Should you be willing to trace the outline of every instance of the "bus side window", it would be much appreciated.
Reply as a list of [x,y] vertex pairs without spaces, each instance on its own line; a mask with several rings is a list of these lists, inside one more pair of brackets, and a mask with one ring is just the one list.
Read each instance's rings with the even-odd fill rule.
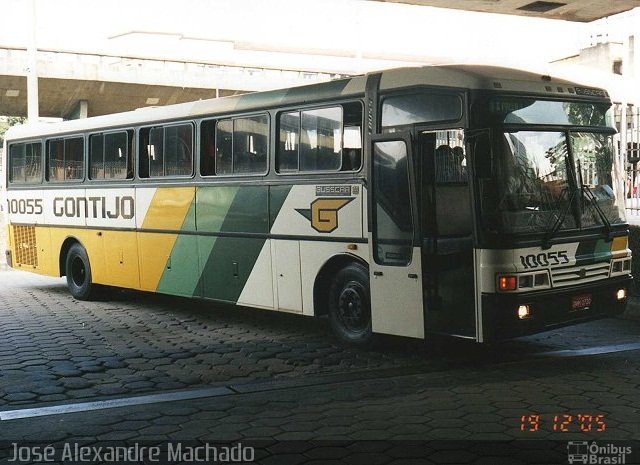
[[342,144],[342,108],[337,107],[303,111],[301,122],[301,134],[299,159],[301,171],[334,171],[340,169]]
[[183,176],[192,174],[192,166],[193,152],[192,148],[193,142],[193,128],[191,124],[183,124],[181,125],[164,127],[164,138],[163,142],[164,150],[164,176]]
[[362,106],[360,102],[351,102],[337,106],[280,113],[278,117],[278,151],[276,155],[276,168],[277,172],[318,171],[358,171],[362,164]]
[[232,154],[233,146],[232,132],[233,128],[233,121],[229,119],[227,120],[222,120],[217,122],[216,131],[216,160],[215,162],[217,175],[232,174],[233,170]]
[[144,128],[139,131],[139,178],[149,178],[149,160],[150,158],[149,153],[150,149],[149,140],[149,136],[150,128]]
[[104,156],[104,134],[94,134],[89,137],[89,178],[93,180],[98,179],[104,179],[105,175]]
[[203,176],[210,176],[215,175],[215,120],[202,121],[200,130],[201,140],[200,173]]
[[249,174],[252,173],[256,174],[266,172],[268,127],[268,119],[266,115],[257,115],[243,118],[238,118],[233,120],[233,169],[234,174],[243,173]]
[[26,156],[27,144],[12,144],[9,149],[9,180],[11,183],[20,182],[24,182],[25,178],[26,164]]
[[64,181],[64,139],[57,139],[55,140],[51,140],[47,142],[47,179],[50,181]]
[[27,183],[40,182],[42,174],[42,144],[39,142],[25,143],[11,144],[9,150],[9,183]]
[[131,179],[133,176],[133,168],[131,162],[131,151],[133,132],[132,130],[113,133],[101,134],[94,134],[89,137],[89,175],[90,179]]
[[84,175],[84,137],[76,137],[65,139],[64,170],[65,170],[64,179],[67,180],[81,180]]
[[71,138],[50,140],[47,143],[48,181],[56,181],[81,180],[84,175],[84,137],[75,137]]
[[149,177],[159,177],[164,175],[164,128],[160,127],[155,127],[150,129],[148,151],[149,159]]
[[300,137],[300,112],[290,112],[288,113],[283,113],[279,115],[279,138],[278,151],[276,161],[276,169],[278,172],[297,171],[299,166],[298,156],[298,152]]
[[341,171],[356,171],[360,169],[362,164],[362,105],[358,102],[354,102],[343,105],[344,124],[343,135],[343,143],[342,162]]
[[215,155],[216,174],[263,174],[267,172],[269,119],[266,114],[222,120],[218,121],[216,126]]

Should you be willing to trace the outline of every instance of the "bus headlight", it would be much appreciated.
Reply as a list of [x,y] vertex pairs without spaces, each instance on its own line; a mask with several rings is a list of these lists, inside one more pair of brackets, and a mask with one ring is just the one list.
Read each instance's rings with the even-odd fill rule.
[[527,319],[531,317],[530,306],[526,304],[521,304],[523,305],[519,305],[517,312],[518,314],[518,318],[522,320]]
[[627,293],[625,288],[621,288],[616,291],[616,298],[618,301],[622,301],[623,300],[627,297]]

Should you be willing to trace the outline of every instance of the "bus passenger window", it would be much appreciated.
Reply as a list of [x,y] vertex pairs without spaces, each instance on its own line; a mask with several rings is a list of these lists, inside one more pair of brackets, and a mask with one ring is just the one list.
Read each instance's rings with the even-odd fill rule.
[[233,129],[233,173],[263,173],[266,171],[268,127],[268,120],[266,115],[260,115],[251,117],[235,119]]
[[232,138],[233,122],[232,120],[223,120],[218,122],[216,130],[216,174],[232,174],[233,170],[232,156],[233,146]]
[[344,128],[344,145],[342,157],[342,162],[341,171],[355,171],[359,169],[361,165],[362,159],[361,155],[362,151],[362,139],[360,126],[350,126]]
[[193,138],[192,133],[193,129],[191,124],[185,124],[183,125],[166,127],[164,131],[164,150],[165,176],[183,176],[192,174],[192,152]]
[[133,176],[133,167],[131,161],[131,153],[130,148],[133,135],[133,131],[113,133],[105,135],[105,147],[104,151],[105,161],[105,179],[131,179]]
[[343,143],[342,162],[341,171],[356,171],[360,169],[362,164],[362,105],[358,102],[354,102],[343,105],[344,124],[343,137]]
[[51,140],[47,142],[48,179],[50,181],[81,180],[83,178],[84,144],[84,140],[81,136],[74,138]]
[[57,140],[51,140],[47,142],[47,164],[48,174],[47,179],[50,181],[64,181],[64,139],[59,139]]
[[276,160],[276,167],[279,172],[294,171],[298,171],[298,148],[300,136],[300,112],[281,113],[279,120],[279,139],[278,152]]
[[130,141],[133,136],[133,131],[91,135],[89,141],[89,173],[90,179],[129,179],[133,177],[133,169],[130,158]]
[[342,107],[333,107],[302,112],[299,162],[301,171],[314,171],[339,170],[341,165],[342,135]]
[[27,183],[40,182],[42,175],[42,144],[38,142],[36,143],[22,143],[10,145],[9,152],[9,182],[14,183]]
[[84,175],[84,139],[81,137],[77,138],[65,139],[65,180],[81,180]]
[[104,179],[104,136],[100,134],[91,135],[89,141],[89,179]]
[[358,171],[362,164],[362,106],[360,102],[352,102],[339,106],[282,113],[278,117],[279,134],[278,149],[276,161],[276,170],[281,173],[303,171],[307,172],[320,171]]
[[262,174],[267,172],[268,148],[268,115],[256,115],[219,121],[216,130],[216,174]]
[[150,153],[151,148],[149,144],[149,136],[150,128],[144,128],[139,131],[139,165],[138,169],[140,178],[149,178],[149,167]]
[[140,129],[140,177],[188,176],[192,174],[193,156],[193,127],[191,123],[161,127],[146,128]]
[[201,151],[200,162],[200,174],[203,176],[210,176],[215,175],[215,120],[202,121],[200,133],[201,135],[201,145],[200,149]]
[[163,135],[164,131],[162,127],[151,128],[149,136],[148,154],[149,156],[149,177],[160,177],[164,175],[164,158]]

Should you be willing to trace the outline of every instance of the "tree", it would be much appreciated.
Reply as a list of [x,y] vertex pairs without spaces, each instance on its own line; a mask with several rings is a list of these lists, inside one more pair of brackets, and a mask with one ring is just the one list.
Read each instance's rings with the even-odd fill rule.
[[4,136],[7,130],[12,126],[22,124],[26,121],[26,117],[6,117],[2,120],[0,120],[0,147],[4,142]]

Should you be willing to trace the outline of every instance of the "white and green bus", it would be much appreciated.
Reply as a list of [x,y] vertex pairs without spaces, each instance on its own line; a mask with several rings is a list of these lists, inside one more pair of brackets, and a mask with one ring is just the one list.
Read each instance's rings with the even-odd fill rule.
[[8,236],[7,261],[14,268],[66,278],[70,292],[77,299],[90,299],[98,286],[116,286],[327,318],[340,339],[362,345],[376,333],[422,338],[437,332],[484,342],[522,335],[623,312],[631,279],[627,226],[608,114],[611,104],[606,91],[519,70],[478,66],[437,66],[392,70],[312,85],[64,122],[11,128],[6,139]]

